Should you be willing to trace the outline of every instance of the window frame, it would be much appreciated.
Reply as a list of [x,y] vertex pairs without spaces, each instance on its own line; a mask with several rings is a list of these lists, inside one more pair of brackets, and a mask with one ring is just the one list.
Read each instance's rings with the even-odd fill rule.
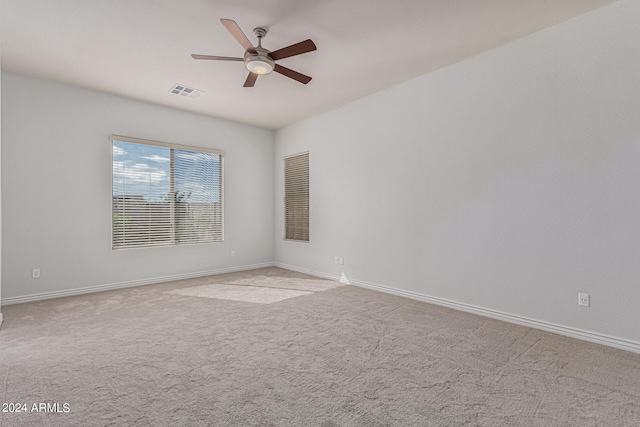
[[[305,151],[289,155],[283,157],[283,208],[284,212],[283,237],[284,241],[304,243],[310,243],[310,239],[311,235],[310,230],[311,217],[310,212],[310,195],[311,191],[310,178],[310,156],[309,151]],[[307,220],[307,228],[306,230],[307,240],[295,239],[287,237],[287,197],[286,193],[287,185],[287,160],[299,156],[307,156],[307,168],[306,172],[307,184],[306,202]]]
[[[181,246],[187,245],[223,243],[225,239],[225,152],[222,150],[202,147],[177,144],[160,141],[137,138],[111,134],[109,137],[111,156],[111,222],[110,229],[111,250],[115,251],[139,249],[162,248]],[[201,242],[173,242],[165,244],[149,245],[137,245],[114,247],[113,206],[114,187],[113,158],[113,147],[114,141],[147,145],[172,149],[214,154],[219,156],[220,178],[220,195],[221,211],[220,222],[221,220],[220,240]],[[175,216],[175,212],[171,211],[171,216]]]

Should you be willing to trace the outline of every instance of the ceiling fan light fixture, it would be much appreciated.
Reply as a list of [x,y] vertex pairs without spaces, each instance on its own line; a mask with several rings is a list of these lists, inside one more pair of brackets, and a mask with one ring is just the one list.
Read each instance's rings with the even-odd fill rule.
[[259,47],[254,48],[257,52],[252,53],[246,52],[244,60],[247,70],[255,74],[261,75],[270,73],[274,70],[275,63],[272,59],[267,56],[269,52]]

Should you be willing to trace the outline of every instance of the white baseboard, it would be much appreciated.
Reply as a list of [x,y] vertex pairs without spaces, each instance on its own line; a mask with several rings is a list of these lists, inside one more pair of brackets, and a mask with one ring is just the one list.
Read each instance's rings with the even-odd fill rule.
[[279,262],[274,262],[274,266],[285,269],[293,271],[318,277],[336,281],[340,281],[340,277],[326,273],[321,272],[299,267]]
[[[357,286],[441,306],[450,308],[516,324],[550,332],[569,337],[633,352],[640,353],[640,343],[633,341],[589,331],[529,318],[517,315],[489,309],[446,299],[434,297],[414,292],[349,278],[348,283]],[[282,268],[336,281],[345,281],[344,278],[329,274],[276,262],[275,266]]]
[[[5,298],[1,301],[2,306],[43,300],[56,298],[104,291],[166,282],[207,276],[233,272],[244,271],[275,266],[272,262],[255,264],[223,268],[205,271],[145,279],[109,284],[100,285],[81,288],[41,293]],[[2,319],[0,313],[0,320]]]

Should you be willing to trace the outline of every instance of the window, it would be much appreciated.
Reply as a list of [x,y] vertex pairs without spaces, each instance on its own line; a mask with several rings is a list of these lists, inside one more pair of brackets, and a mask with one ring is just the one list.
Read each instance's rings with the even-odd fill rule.
[[112,249],[174,245],[178,244],[219,242],[223,240],[223,152],[219,151],[116,136],[112,136]]
[[285,219],[285,239],[290,240],[304,241],[309,242],[309,152],[284,158],[284,171],[285,177],[284,181]]

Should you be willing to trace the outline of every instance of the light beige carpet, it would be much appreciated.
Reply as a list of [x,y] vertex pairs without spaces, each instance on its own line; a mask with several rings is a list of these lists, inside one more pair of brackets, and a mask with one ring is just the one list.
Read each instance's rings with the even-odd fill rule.
[[298,290],[303,291],[314,292],[323,291],[345,285],[342,283],[314,278],[288,277],[257,275],[253,276],[229,280],[228,283],[235,285],[256,286],[272,288]]
[[312,292],[299,291],[295,290],[267,288],[251,286],[238,286],[222,284],[212,284],[186,288],[164,292],[167,294],[190,296],[248,302],[263,304],[269,304],[287,299],[309,294]]
[[[30,410],[33,403],[70,404],[67,413],[0,413],[1,426],[533,426],[640,426],[640,355],[634,354],[364,289],[327,282],[326,289],[291,289],[299,278],[301,286],[314,278],[275,268],[266,269],[3,307],[5,322],[0,333],[0,401],[26,404]],[[268,304],[175,294],[176,290],[220,285],[257,287],[268,282],[273,287],[310,293]]]
[[232,280],[227,284],[211,284],[177,289],[164,292],[168,294],[222,299],[265,304],[269,304],[287,299],[310,294],[318,291],[322,291],[344,285],[338,282],[299,278],[275,277],[257,275],[252,277]]

